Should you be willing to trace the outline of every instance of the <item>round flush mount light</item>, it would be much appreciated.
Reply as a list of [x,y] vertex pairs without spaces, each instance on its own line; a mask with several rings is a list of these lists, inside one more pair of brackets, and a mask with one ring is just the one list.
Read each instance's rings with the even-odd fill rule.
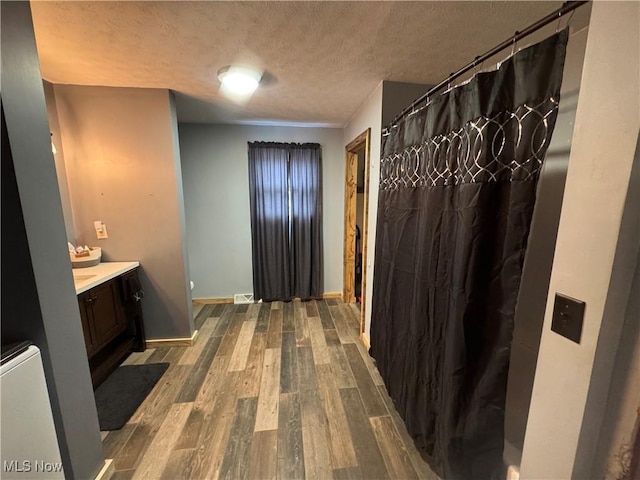
[[245,96],[249,96],[256,90],[259,85],[262,73],[248,67],[231,65],[221,68],[218,72],[218,78],[224,91],[232,95]]

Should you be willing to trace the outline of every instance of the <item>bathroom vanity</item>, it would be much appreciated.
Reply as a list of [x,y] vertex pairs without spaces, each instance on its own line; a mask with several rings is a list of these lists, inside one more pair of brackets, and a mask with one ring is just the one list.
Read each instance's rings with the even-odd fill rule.
[[74,280],[93,385],[97,387],[133,351],[142,351],[146,348],[143,320],[140,301],[143,295],[138,278],[139,262],[106,262],[92,267],[73,270]]

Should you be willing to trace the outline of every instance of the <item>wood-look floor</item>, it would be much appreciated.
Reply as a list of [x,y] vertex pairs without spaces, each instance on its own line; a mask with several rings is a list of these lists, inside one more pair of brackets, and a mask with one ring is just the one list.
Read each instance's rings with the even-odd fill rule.
[[114,460],[115,472],[111,478],[118,480],[135,478],[192,479],[386,479],[437,479],[418,454],[387,394],[381,378],[358,336],[358,319],[352,307],[335,300],[241,305],[222,304],[201,306],[195,318],[199,334],[193,346],[152,349],[131,355],[124,364],[169,362],[171,366],[131,419],[121,430],[102,433],[105,456]]

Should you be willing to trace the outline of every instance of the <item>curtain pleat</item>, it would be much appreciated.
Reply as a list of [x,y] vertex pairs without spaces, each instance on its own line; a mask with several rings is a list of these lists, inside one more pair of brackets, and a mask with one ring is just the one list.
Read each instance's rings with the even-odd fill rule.
[[504,413],[514,314],[535,199],[537,179],[552,134],[557,112],[567,38],[566,30],[520,52],[501,64],[497,71],[478,74],[470,82],[437,97],[427,107],[405,118],[383,141],[376,241],[371,333],[371,352],[397,409],[420,450],[438,475],[450,480],[503,479]]

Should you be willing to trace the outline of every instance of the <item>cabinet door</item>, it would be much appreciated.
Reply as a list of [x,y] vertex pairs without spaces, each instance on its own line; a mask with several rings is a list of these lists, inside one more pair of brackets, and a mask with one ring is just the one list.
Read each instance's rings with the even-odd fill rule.
[[91,306],[95,336],[95,341],[98,347],[102,346],[112,339],[125,329],[126,325],[124,318],[124,314],[120,298],[118,282],[114,279],[91,289],[90,292],[92,301]]
[[82,326],[86,348],[89,357],[95,350],[94,334],[91,327],[90,312],[91,296],[90,292],[86,292],[78,296],[78,302]]

